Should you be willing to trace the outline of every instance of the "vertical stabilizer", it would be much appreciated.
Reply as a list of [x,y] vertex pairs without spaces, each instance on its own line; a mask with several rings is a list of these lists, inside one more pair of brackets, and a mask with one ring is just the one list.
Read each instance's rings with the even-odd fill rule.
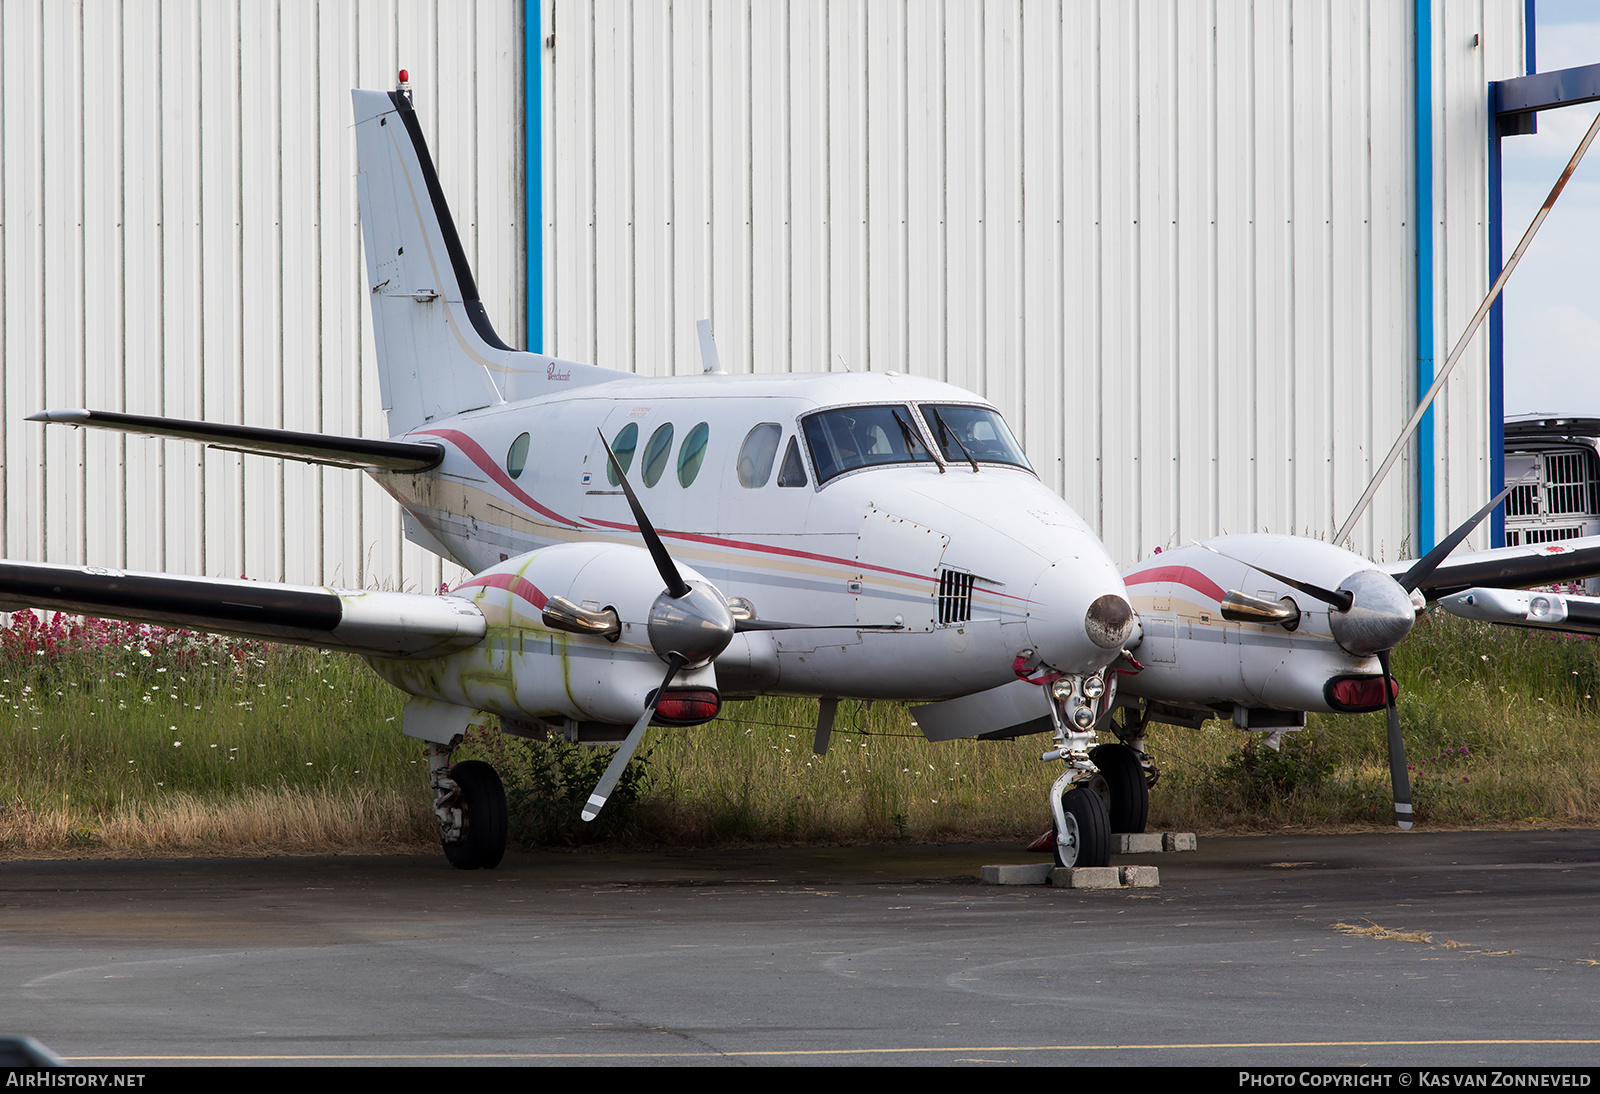
[[513,350],[499,339],[486,315],[410,99],[402,92],[352,91],[359,162],[358,186],[382,399],[391,435],[403,434],[433,422],[515,398],[526,398],[571,386],[616,378],[614,372]]
[[401,93],[354,91],[354,100],[360,172],[358,182],[382,398],[391,434],[502,401],[487,353],[507,351],[484,318],[480,326],[471,322],[469,308],[483,316],[475,286],[413,110]]

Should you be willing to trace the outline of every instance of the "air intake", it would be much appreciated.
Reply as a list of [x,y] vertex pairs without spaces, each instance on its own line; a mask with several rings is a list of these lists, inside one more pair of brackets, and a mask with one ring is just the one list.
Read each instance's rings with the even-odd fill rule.
[[975,577],[971,574],[946,569],[942,571],[938,596],[938,616],[940,624],[948,624],[966,622],[972,618],[972,591]]

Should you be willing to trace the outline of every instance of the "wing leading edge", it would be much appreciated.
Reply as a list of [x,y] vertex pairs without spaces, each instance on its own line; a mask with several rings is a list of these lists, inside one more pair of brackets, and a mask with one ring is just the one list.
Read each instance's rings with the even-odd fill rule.
[[475,645],[487,632],[485,619],[473,604],[459,597],[362,590],[344,590],[251,581],[178,576],[98,568],[0,561],[0,610],[38,608],[387,656],[434,656]]
[[29,416],[27,420],[99,428],[144,435],[197,441],[220,449],[355,469],[416,473],[433,469],[443,460],[444,446],[432,442],[390,441],[303,432],[266,427],[237,425],[80,409],[45,410]]
[[[1430,602],[1473,587],[1510,589],[1580,580],[1600,573],[1600,536],[1589,536],[1541,544],[1502,548],[1468,553],[1448,558],[1429,574],[1419,588]],[[1377,567],[1393,576],[1404,574],[1413,564],[1408,560]]]

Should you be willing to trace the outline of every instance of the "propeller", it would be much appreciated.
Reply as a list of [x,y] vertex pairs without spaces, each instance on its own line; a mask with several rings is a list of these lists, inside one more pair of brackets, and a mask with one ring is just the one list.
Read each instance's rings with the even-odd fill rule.
[[[685,580],[634,491],[622,465],[601,432],[600,437],[640,533],[665,585],[648,613],[646,627],[653,651],[667,664],[666,674],[636,723],[612,757],[581,813],[583,820],[592,821],[599,815],[637,748],[658,707],[678,673],[685,668],[699,668],[711,663],[727,646],[737,632],[804,629],[901,630],[904,625],[834,624],[809,624],[756,619],[748,602],[737,600],[731,603],[710,583]],[[551,598],[556,610],[545,609],[545,623],[562,629],[591,634],[615,633],[617,622],[614,613],[589,612],[560,598]]]
[[667,673],[637,722],[618,748],[580,814],[585,822],[597,818],[638,746],[663,697],[680,670],[705,666],[724,650],[735,634],[735,620],[723,595],[703,581],[691,585],[682,576],[635,493],[622,466],[602,432],[601,439],[640,533],[666,587],[649,610],[646,627],[653,651],[667,663]]
[[1391,652],[1413,627],[1420,604],[1412,600],[1413,593],[1510,493],[1520,482],[1511,483],[1397,579],[1375,569],[1360,570],[1344,579],[1336,591],[1299,581],[1201,544],[1205,549],[1267,575],[1330,606],[1329,626],[1338,645],[1356,655],[1375,655],[1381,667],[1387,728],[1387,743],[1396,823],[1403,831],[1412,828],[1413,812],[1405,747],[1396,704],[1397,692],[1391,669]]

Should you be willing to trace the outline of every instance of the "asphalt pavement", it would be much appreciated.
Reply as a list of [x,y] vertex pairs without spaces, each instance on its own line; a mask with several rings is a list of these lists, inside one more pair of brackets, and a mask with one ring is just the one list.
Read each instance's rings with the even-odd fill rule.
[[455,872],[437,855],[0,862],[0,1033],[29,1034],[71,1062],[102,1066],[173,1064],[835,1064],[1590,1065],[1600,1059],[1600,831],[1449,832],[1201,838],[1199,852],[1119,858],[1160,867],[1160,889],[1101,891],[981,886],[980,865],[1037,859],[1013,847],[971,845],[761,849],[670,853],[513,853],[493,872]]

